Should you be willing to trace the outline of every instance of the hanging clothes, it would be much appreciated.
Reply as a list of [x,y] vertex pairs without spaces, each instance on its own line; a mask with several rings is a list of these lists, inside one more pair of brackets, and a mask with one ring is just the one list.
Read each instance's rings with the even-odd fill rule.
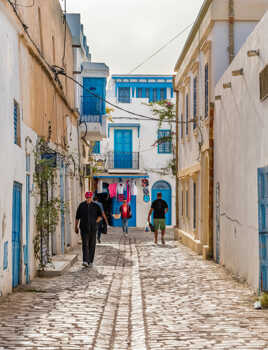
[[103,184],[102,180],[99,179],[98,181],[97,188],[97,193],[103,193]]
[[125,187],[124,183],[121,182],[117,184],[117,194],[119,195],[124,194],[124,191]]
[[110,184],[109,187],[109,193],[111,198],[116,197],[117,195],[117,185],[115,182],[114,184]]
[[136,185],[134,181],[131,183],[131,195],[136,196],[137,196],[138,192],[137,186]]
[[127,181],[127,186],[126,184],[127,189],[126,187],[127,193],[127,203],[130,203],[131,199],[131,193],[130,188],[129,181]]

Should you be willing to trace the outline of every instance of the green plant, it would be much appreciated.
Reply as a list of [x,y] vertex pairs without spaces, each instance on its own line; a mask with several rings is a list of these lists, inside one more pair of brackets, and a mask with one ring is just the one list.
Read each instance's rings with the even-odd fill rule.
[[[47,263],[51,262],[49,243],[49,237],[54,234],[59,221],[60,213],[65,210],[65,203],[58,199],[53,197],[53,193],[56,186],[57,172],[56,161],[57,153],[52,153],[47,144],[42,138],[37,144],[35,152],[35,171],[33,179],[35,186],[35,194],[39,203],[36,207],[36,211],[35,218],[37,233],[34,239],[34,253],[35,257],[39,262],[40,269],[44,269]],[[52,154],[52,157],[44,157],[48,154]]]

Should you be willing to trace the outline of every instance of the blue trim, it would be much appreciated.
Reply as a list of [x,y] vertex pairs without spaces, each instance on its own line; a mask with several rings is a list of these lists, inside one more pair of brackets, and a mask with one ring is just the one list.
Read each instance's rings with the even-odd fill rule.
[[137,123],[132,123],[134,124],[128,123],[112,123],[114,124],[109,124],[108,127],[108,137],[110,137],[110,128],[137,128],[138,130],[138,139],[140,136],[140,129],[141,125]]
[[166,80],[170,80],[172,84],[173,78],[172,76],[139,76],[118,76],[114,75],[116,76],[112,76],[112,79],[116,80],[121,79],[119,80],[125,79],[132,80],[136,79],[134,80],[161,80],[159,79]]
[[[169,141],[159,144],[158,145],[158,153],[161,154],[170,154],[172,149],[171,145],[171,141]],[[162,138],[163,137],[171,135],[171,130],[169,129],[159,129],[158,132],[158,139]]]
[[108,179],[113,178],[130,179],[134,178],[132,179],[145,178],[143,179],[147,178],[148,180],[149,176],[147,175],[142,175],[144,176],[138,175],[116,175],[112,174],[110,175],[103,175],[99,176],[97,175],[93,177],[96,179]]

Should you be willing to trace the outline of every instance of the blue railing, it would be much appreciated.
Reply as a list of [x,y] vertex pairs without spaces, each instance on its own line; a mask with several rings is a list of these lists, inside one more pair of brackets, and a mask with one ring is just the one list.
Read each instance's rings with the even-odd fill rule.
[[100,115],[82,115],[80,118],[80,122],[93,123],[98,123],[102,124],[102,116]]
[[108,168],[111,169],[139,169],[139,152],[109,152],[108,155]]

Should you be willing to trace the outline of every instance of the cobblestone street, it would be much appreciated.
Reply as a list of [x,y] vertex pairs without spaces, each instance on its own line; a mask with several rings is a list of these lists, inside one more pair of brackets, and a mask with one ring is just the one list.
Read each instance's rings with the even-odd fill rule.
[[268,310],[253,310],[254,295],[247,287],[234,281],[224,269],[213,262],[205,261],[187,248],[170,240],[171,232],[167,236],[167,246],[153,246],[151,233],[145,233],[141,231],[131,231],[128,239],[123,239],[118,231],[110,229],[109,234],[103,236],[102,244],[97,246],[95,267],[91,269],[81,267],[81,259],[63,276],[50,279],[37,278],[28,286],[20,289],[0,301],[0,349],[25,349],[68,350],[88,349],[97,350],[116,349],[121,350],[170,349],[268,349]]

